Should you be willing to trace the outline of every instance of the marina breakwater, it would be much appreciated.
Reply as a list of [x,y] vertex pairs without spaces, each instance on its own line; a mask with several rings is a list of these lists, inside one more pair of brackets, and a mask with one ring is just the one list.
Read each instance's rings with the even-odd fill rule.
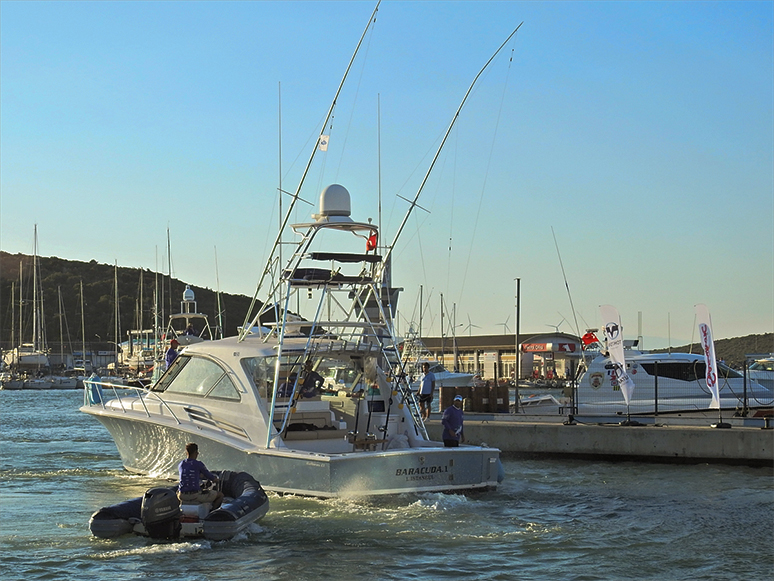
[[[699,414],[688,417],[637,417],[638,426],[619,425],[624,418],[547,416],[508,414],[467,414],[464,423],[466,443],[496,447],[506,454],[638,461],[734,464],[756,466],[774,466],[774,432],[772,418],[731,418],[722,420],[730,425],[729,429],[713,428],[712,424],[717,423],[717,415]],[[426,425],[431,438],[440,439],[442,428],[439,415],[435,414]]]

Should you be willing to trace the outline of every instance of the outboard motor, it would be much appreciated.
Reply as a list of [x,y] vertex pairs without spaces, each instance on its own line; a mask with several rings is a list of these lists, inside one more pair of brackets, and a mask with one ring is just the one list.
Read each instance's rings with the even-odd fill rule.
[[179,537],[181,529],[180,518],[180,504],[174,489],[166,488],[153,488],[146,491],[142,499],[141,514],[142,523],[148,535],[155,539],[175,539]]

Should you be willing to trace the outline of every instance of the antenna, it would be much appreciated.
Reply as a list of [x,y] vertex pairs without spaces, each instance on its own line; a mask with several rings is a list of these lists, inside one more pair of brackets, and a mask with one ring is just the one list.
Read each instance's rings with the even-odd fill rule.
[[577,335],[580,339],[580,334],[578,322],[571,295],[563,263],[556,238],[554,231],[553,226],[551,226],[552,235],[554,240],[565,285],[568,295],[569,300],[575,323],[575,327]]
[[392,242],[384,256],[382,263],[383,270],[408,220],[413,209],[418,205],[417,202],[445,144],[467,99],[482,73],[485,71],[500,51],[510,40],[520,28],[523,22],[517,26],[494,53],[478,73],[469,87],[457,110],[454,115],[450,124],[440,144],[413,200],[411,201],[410,206],[403,219],[394,237]]

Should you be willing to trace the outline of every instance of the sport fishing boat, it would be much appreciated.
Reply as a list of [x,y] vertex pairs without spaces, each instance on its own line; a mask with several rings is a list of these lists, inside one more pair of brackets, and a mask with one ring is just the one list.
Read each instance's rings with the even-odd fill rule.
[[[705,380],[705,360],[702,354],[676,353],[649,353],[627,348],[625,358],[626,372],[635,384],[629,408],[632,414],[639,413],[670,412],[708,410],[712,397]],[[599,353],[592,361],[579,380],[577,397],[578,413],[626,413],[626,406],[619,387],[614,366],[608,356]],[[748,380],[746,385],[742,374],[718,361],[718,383],[721,409],[735,409],[769,407],[774,403],[774,393],[755,381]]]
[[112,538],[132,533],[157,539],[200,538],[218,541],[232,538],[265,515],[269,508],[269,499],[259,483],[249,474],[242,472],[219,471],[214,473],[219,477],[217,488],[225,497],[221,505],[213,510],[211,503],[191,504],[181,504],[176,495],[177,487],[157,487],[149,489],[143,496],[99,509],[91,517],[89,523],[91,533],[98,538]]
[[[498,450],[482,446],[447,447],[429,438],[400,356],[393,323],[399,290],[391,286],[391,254],[433,167],[477,79],[516,32],[516,28],[478,73],[458,108],[391,245],[379,246],[379,228],[370,222],[352,221],[350,193],[342,185],[329,185],[319,196],[319,211],[310,222],[290,224],[307,173],[326,136],[319,137],[285,213],[239,336],[187,345],[154,386],[127,396],[92,381],[86,386],[83,412],[94,416],[109,430],[128,471],[172,477],[186,442],[195,441],[214,469],[227,467],[256,475],[266,490],[322,497],[372,496],[404,493],[479,490],[495,487],[503,475]],[[356,49],[321,127],[327,126],[355,56]],[[291,229],[297,241],[294,250],[283,255]],[[358,47],[377,14],[375,9]]]
[[[89,381],[85,405],[80,409],[101,421],[113,436],[125,467],[130,471],[159,476],[173,476],[186,442],[193,440],[216,467],[229,467],[255,475],[267,490],[327,497],[484,489],[498,485],[499,450],[469,445],[451,449],[429,439],[414,396],[405,376],[391,323],[396,292],[381,285],[384,259],[373,250],[355,253],[317,251],[314,244],[337,235],[359,245],[377,237],[374,224],[353,222],[350,216],[350,196],[344,187],[336,185],[325,188],[320,197],[320,211],[314,222],[292,225],[302,240],[284,268],[277,270],[269,293],[278,300],[265,302],[239,336],[188,345],[152,389],[125,396],[114,390],[110,400]],[[316,295],[314,318],[308,320],[289,312],[298,295]],[[326,377],[335,376],[350,379],[330,390]]]

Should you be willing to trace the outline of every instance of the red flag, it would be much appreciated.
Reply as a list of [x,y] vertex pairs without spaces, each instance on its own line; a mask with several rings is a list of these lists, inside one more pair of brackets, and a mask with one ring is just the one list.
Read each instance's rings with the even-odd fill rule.
[[367,246],[366,244],[367,251],[370,251],[375,249],[377,245],[377,233],[375,232],[368,237],[367,242]]
[[593,332],[587,332],[582,338],[583,346],[587,346],[596,342],[600,342],[596,336]]

